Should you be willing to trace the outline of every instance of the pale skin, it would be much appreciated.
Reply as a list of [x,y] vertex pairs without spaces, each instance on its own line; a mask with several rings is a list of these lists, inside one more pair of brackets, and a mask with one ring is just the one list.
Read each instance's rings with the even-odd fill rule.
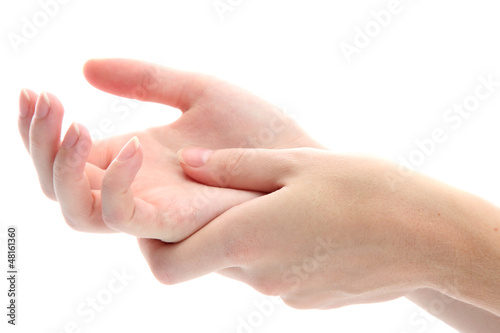
[[[500,211],[490,203],[424,176],[415,174],[394,185],[387,182],[386,174],[397,172],[397,166],[373,158],[335,155],[310,138],[298,125],[272,105],[245,91],[213,77],[179,71],[131,60],[90,60],[83,69],[87,80],[97,88],[116,95],[165,104],[183,110],[181,118],[170,124],[93,143],[85,126],[72,124],[61,143],[62,105],[54,95],[23,90],[20,100],[19,130],[34,162],[44,194],[59,202],[66,221],[74,229],[91,232],[123,232],[139,237],[139,245],[155,276],[165,284],[177,283],[214,272],[245,282],[265,294],[281,296],[287,304],[299,308],[333,308],[350,304],[384,301],[404,296],[425,308],[438,298],[445,300],[448,311],[434,314],[463,332],[491,332],[500,325]],[[224,149],[237,147],[262,149]]]

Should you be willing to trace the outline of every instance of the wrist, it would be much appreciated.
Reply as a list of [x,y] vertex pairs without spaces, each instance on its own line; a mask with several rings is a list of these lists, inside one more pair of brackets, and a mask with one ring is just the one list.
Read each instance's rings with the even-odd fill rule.
[[447,187],[442,204],[445,213],[441,215],[445,219],[440,227],[442,240],[435,248],[437,252],[434,258],[430,280],[434,288],[449,296],[462,301],[493,312],[499,314],[500,308],[500,210],[490,203],[469,193]]

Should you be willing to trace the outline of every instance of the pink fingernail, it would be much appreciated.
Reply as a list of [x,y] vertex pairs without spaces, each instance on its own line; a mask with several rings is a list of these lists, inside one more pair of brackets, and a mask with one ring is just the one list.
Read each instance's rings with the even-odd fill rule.
[[125,161],[133,157],[138,150],[140,146],[139,140],[135,135],[122,149],[118,155],[116,159],[119,161]]
[[39,97],[37,101],[37,104],[35,110],[35,115],[33,115],[37,118],[42,119],[46,117],[50,108],[50,101],[46,93],[42,92]]
[[66,134],[61,145],[61,146],[65,148],[69,148],[74,146],[78,140],[80,136],[80,130],[77,123],[75,122],[74,122]]
[[20,100],[20,104],[19,115],[22,119],[28,115],[31,103],[31,100],[29,95],[26,89],[22,89]]
[[178,156],[180,163],[182,163],[192,167],[197,168],[205,165],[209,158],[213,153],[213,151],[208,149],[198,148],[188,148],[182,150],[178,152]]

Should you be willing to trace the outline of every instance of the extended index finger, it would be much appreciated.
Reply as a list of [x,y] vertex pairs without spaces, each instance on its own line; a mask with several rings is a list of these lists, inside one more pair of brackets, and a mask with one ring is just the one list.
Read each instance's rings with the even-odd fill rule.
[[190,108],[195,102],[197,98],[210,82],[211,77],[206,75],[176,70],[154,64],[136,60],[124,59],[93,59],[86,62],[84,69],[84,74],[89,83],[101,90],[116,95],[128,98],[165,104],[179,109],[184,112]]

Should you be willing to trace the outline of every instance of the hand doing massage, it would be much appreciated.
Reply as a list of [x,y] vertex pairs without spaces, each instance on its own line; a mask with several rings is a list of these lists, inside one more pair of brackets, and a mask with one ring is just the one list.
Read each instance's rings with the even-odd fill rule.
[[352,156],[339,156],[327,151],[310,149],[261,150],[233,149],[214,151],[197,148],[189,148],[179,153],[181,165],[188,175],[203,184],[271,194],[248,201],[228,210],[189,238],[177,244],[166,244],[158,240],[140,239],[141,248],[157,278],[167,284],[182,282],[214,271],[246,283],[265,294],[279,295],[290,305],[300,308],[331,308],[357,303],[379,302],[396,298],[422,288],[438,290],[452,297],[500,315],[500,210],[481,199],[421,175],[409,177],[394,188],[385,175],[398,173],[396,165],[375,159]]

